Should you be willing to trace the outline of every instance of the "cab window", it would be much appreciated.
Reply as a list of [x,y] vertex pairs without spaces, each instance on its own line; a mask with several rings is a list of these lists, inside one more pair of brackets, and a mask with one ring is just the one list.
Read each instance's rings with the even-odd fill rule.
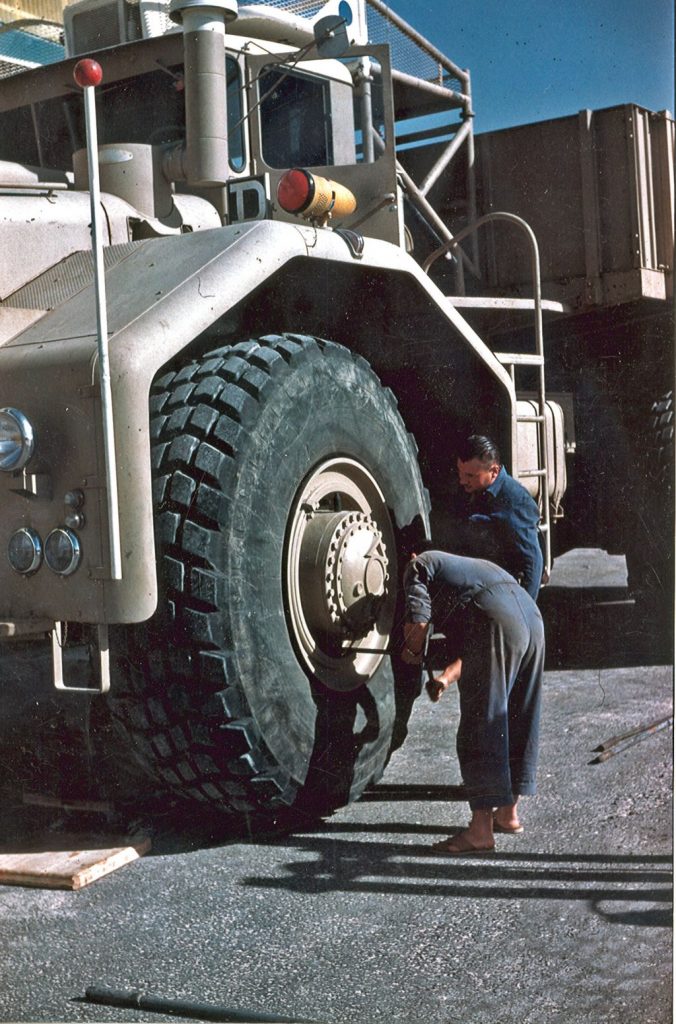
[[246,161],[243,114],[241,69],[235,59],[227,56],[226,61],[228,138],[229,165],[233,171],[239,172],[244,169]]
[[259,82],[263,158],[269,167],[278,168],[298,166],[325,166],[333,163],[331,133],[329,83],[325,80],[276,68],[263,72]]

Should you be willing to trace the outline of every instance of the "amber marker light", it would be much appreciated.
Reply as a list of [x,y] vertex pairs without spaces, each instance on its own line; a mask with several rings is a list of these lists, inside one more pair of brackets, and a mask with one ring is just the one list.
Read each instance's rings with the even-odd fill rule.
[[349,189],[337,182],[311,173],[307,170],[300,168],[292,168],[281,177],[277,189],[277,200],[281,208],[288,213],[300,215],[305,218],[325,223],[332,218],[340,218],[348,216],[356,209],[356,198]]

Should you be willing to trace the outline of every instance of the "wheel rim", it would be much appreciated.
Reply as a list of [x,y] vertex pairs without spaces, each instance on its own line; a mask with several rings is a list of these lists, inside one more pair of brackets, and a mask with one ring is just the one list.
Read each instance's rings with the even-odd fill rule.
[[385,655],[391,631],[395,604],[396,558],[394,534],[385,499],[375,479],[363,465],[349,458],[334,458],[323,463],[312,472],[295,497],[289,517],[285,571],[285,600],[291,636],[306,668],[327,687],[339,691],[350,691],[366,683],[374,674]]

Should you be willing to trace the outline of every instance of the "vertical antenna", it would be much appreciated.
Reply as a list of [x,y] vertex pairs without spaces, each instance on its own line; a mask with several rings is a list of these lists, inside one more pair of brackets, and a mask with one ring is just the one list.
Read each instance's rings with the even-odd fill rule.
[[87,58],[78,61],[74,69],[74,81],[83,89],[84,101],[91,216],[92,249],[94,261],[97,341],[103,426],[107,503],[109,531],[111,579],[122,580],[121,552],[116,461],[108,344],[108,330],[102,238],[100,216],[100,191],[98,157],[98,141],[95,102],[95,87],[101,83],[103,75],[101,67],[95,60]]

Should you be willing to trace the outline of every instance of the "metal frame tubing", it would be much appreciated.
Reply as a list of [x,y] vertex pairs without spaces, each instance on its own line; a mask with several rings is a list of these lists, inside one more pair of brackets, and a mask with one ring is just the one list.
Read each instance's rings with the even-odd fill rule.
[[535,339],[537,361],[539,376],[538,399],[538,430],[544,470],[542,489],[542,504],[545,538],[547,550],[547,566],[551,564],[551,540],[549,494],[549,471],[545,414],[546,398],[540,266],[539,248],[535,234],[529,224],[520,217],[512,213],[496,211],[484,215],[456,234],[455,238],[447,242],[429,255],[422,265],[423,272],[428,273],[431,266],[438,258],[459,244],[463,238],[475,232],[486,223],[502,220],[517,225],[526,235],[530,244],[533,287]]
[[469,84],[469,73],[465,70],[461,69],[402,18],[380,0],[367,0],[367,4],[398,28],[409,38],[428,53],[432,58],[444,67],[463,84],[463,89],[467,91]]

